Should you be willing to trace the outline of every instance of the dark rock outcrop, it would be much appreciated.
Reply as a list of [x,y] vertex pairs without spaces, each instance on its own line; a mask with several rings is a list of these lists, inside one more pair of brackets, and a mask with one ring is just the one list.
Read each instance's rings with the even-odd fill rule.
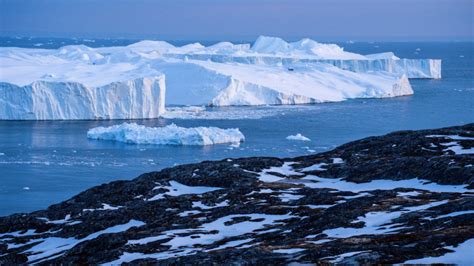
[[0,264],[38,263],[43,264],[98,264],[102,263],[165,264],[258,264],[321,263],[363,264],[374,263],[401,263],[409,260],[445,255],[474,237],[474,123],[463,126],[431,130],[395,132],[381,137],[371,137],[343,145],[331,151],[319,154],[294,158],[256,158],[228,159],[179,166],[141,175],[132,181],[118,181],[92,188],[66,201],[29,214],[17,214],[0,218]]

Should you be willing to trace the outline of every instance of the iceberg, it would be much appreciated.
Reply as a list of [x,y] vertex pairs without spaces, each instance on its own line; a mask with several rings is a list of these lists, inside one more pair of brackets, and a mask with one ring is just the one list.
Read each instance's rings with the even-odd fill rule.
[[310,139],[306,137],[299,133],[295,134],[297,135],[290,135],[286,137],[287,140],[300,141],[310,141]]
[[234,63],[218,63],[209,61],[189,60],[185,62],[156,62],[154,66],[166,75],[167,86],[166,101],[167,105],[190,105],[233,106],[268,105],[295,104],[306,104],[328,102],[336,102],[354,98],[377,98],[403,96],[414,94],[406,75],[398,76],[386,72],[372,73],[356,73],[325,64],[303,64],[293,65],[293,71],[289,71],[286,66],[275,66]]
[[281,38],[260,36],[253,44],[233,44],[229,42],[221,42],[207,47],[197,43],[177,47],[163,41],[142,41],[128,46],[92,48],[82,45],[65,46],[58,49],[36,49],[8,47],[0,48],[1,71],[0,76],[0,120],[123,119],[155,118],[166,115],[165,105],[219,106],[303,104],[341,101],[354,98],[373,98],[394,97],[414,94],[408,78],[441,78],[441,61],[433,59],[402,59],[390,52],[368,55],[364,55],[348,52],[338,45],[320,43],[307,38],[296,42],[287,42]]
[[57,50],[10,48],[0,48],[0,61],[2,62],[0,76],[0,120],[51,120],[106,119],[129,119],[152,118],[160,117],[165,112],[165,77],[162,73],[143,64],[122,63],[94,64],[94,60],[102,60],[104,56],[96,52],[95,49],[81,45],[64,47]]
[[225,85],[220,89],[211,91],[218,92],[215,96],[211,93],[207,94],[210,98],[208,104],[214,106],[249,105],[258,105],[303,104],[341,101],[353,98],[379,98],[412,95],[413,91],[406,76],[395,76],[388,73],[368,74],[361,74],[343,70],[338,68],[322,64],[306,65],[295,65],[292,72],[285,67],[273,67],[257,65],[229,64],[222,64],[210,62],[193,62],[203,67],[218,74],[220,79],[225,78]]
[[237,129],[223,129],[215,127],[200,127],[188,128],[180,127],[174,124],[162,127],[148,127],[134,123],[125,123],[108,127],[99,127],[93,128],[88,131],[87,136],[90,139],[115,141],[133,144],[148,144],[171,145],[208,145],[228,143],[239,143],[245,140],[244,135]]
[[343,48],[333,44],[323,44],[307,38],[301,40],[296,42],[289,43],[278,37],[259,36],[251,48],[252,51],[263,54],[272,54],[290,57],[306,57],[322,59],[366,59],[363,55],[347,52]]
[[0,83],[0,120],[42,120],[117,119],[127,119],[156,118],[165,112],[164,101],[165,85],[164,76],[160,76],[142,78],[121,82],[116,82],[98,87],[91,87],[75,82],[59,82],[37,81],[25,86],[18,86],[8,83]]

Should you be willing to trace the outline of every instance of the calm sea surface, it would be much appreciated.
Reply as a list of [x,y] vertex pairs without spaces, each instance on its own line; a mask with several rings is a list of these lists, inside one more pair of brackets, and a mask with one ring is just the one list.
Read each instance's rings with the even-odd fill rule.
[[[18,212],[27,212],[37,210],[66,199],[92,186],[120,179],[132,179],[140,174],[179,164],[234,157],[257,156],[295,156],[324,151],[346,142],[373,135],[379,135],[398,130],[431,128],[464,124],[474,122],[474,43],[340,43],[346,50],[363,54],[390,51],[403,58],[438,58],[443,60],[442,80],[410,80],[415,92],[413,96],[388,99],[363,99],[336,103],[300,106],[222,108],[209,109],[204,115],[204,119],[168,119],[134,120],[139,124],[150,126],[161,126],[173,123],[184,127],[205,126],[215,126],[223,128],[239,128],[247,139],[238,147],[220,145],[200,147],[178,146],[131,145],[111,142],[90,140],[86,138],[86,131],[92,127],[113,125],[125,121],[60,121],[56,122],[10,121],[0,121],[0,216]],[[126,45],[133,41],[121,40],[108,40],[96,41],[76,39],[30,39],[0,38],[0,46],[9,46],[53,48],[68,44],[83,43],[90,46]],[[310,138],[310,142],[288,141],[286,136],[298,133]]]

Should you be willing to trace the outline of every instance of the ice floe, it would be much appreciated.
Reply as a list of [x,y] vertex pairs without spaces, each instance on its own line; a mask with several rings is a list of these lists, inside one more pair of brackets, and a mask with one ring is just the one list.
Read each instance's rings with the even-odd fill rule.
[[239,143],[245,140],[244,135],[237,129],[222,129],[215,127],[202,127],[186,128],[177,126],[174,124],[162,127],[148,127],[134,123],[125,123],[108,127],[99,127],[91,129],[87,132],[87,137],[91,139],[116,141],[133,144],[149,144],[172,145],[207,145],[227,143]]

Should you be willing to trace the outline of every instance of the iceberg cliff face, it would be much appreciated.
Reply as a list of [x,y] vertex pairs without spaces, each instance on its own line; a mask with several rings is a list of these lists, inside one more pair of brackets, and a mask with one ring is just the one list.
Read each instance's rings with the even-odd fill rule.
[[[441,78],[441,61],[432,59],[400,59],[390,52],[370,55],[362,55],[348,52],[334,44],[324,44],[308,39],[290,43],[276,37],[260,37],[253,45],[222,42],[206,47],[198,43],[177,47],[162,41],[144,41],[123,47],[110,47],[92,48],[82,45],[66,46],[56,50],[12,48],[0,48],[1,71],[0,76],[0,119],[100,119],[155,118],[165,113],[165,105],[206,105],[217,106],[240,105],[298,104],[340,101],[353,98],[393,97],[414,94],[407,78]],[[166,75],[166,90],[164,79]]]
[[5,120],[59,120],[82,119],[119,119],[152,118],[159,117],[164,111],[165,80],[163,76],[144,78],[121,82],[115,82],[101,87],[92,87],[76,82],[57,82],[37,81],[22,87],[7,83],[0,83],[0,119]]
[[273,56],[263,55],[254,55],[238,56],[215,54],[165,54],[169,57],[183,60],[185,59],[189,60],[210,61],[220,63],[237,63],[276,66],[291,66],[302,63],[307,64],[316,63],[320,63],[332,65],[342,69],[358,73],[362,73],[383,71],[397,75],[405,75],[409,78],[416,78],[437,79],[441,79],[441,60],[435,59],[400,59],[386,58],[364,59],[317,59],[290,57]]

